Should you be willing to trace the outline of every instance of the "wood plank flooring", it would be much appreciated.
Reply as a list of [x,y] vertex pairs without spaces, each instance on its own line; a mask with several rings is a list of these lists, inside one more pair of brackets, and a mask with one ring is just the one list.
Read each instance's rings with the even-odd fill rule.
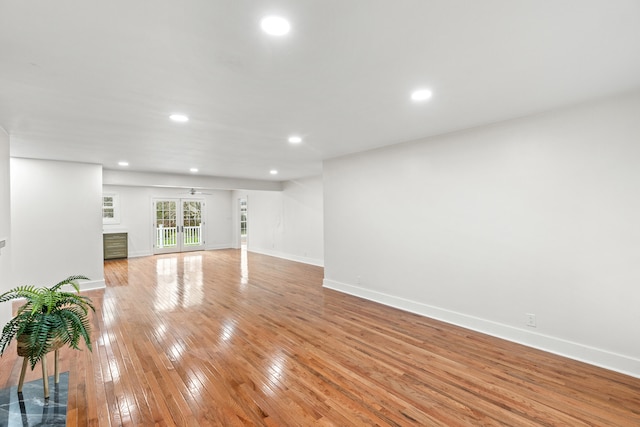
[[[373,425],[388,426],[640,426],[640,380],[601,369],[322,288],[323,269],[238,250],[219,250],[105,262],[106,290],[88,292],[98,307],[93,319],[94,352],[61,349],[61,371],[70,371],[67,426],[304,426],[308,425],[343,426]],[[11,350],[0,361],[0,389],[18,384],[20,361]],[[39,378],[40,368],[27,373],[27,381]]]

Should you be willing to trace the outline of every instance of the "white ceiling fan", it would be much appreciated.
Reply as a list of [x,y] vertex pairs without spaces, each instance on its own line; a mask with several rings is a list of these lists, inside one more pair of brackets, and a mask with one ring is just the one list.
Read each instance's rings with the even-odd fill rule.
[[180,193],[182,194],[197,195],[211,195],[211,193],[207,193],[199,190],[194,189],[196,188],[190,188],[188,192],[184,193]]

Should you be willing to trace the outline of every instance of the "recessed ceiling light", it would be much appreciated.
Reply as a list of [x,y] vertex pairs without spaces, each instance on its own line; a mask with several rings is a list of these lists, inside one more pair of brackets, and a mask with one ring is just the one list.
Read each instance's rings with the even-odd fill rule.
[[267,34],[275,36],[281,36],[285,35],[289,32],[291,27],[289,21],[282,17],[278,16],[265,16],[261,21],[261,27]]
[[120,166],[124,166],[123,167],[129,166],[129,163],[125,161],[122,161],[118,162],[119,167]]
[[181,114],[173,114],[169,116],[171,120],[178,122],[186,122],[189,120],[188,116]]
[[412,100],[418,102],[427,100],[432,97],[432,93],[431,90],[427,89],[420,89],[413,92],[412,91],[411,98]]
[[288,141],[293,144],[297,144],[302,142],[302,138],[300,136],[296,136],[295,135],[288,137]]
[[191,172],[195,173],[199,171],[198,168],[190,168],[190,172]]
[[273,175],[277,175],[278,173],[278,171],[274,169],[272,170],[270,170],[270,174]]

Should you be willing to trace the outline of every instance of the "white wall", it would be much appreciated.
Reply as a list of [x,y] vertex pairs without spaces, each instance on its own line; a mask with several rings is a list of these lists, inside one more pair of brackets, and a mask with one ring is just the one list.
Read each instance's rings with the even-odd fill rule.
[[284,213],[283,206],[283,197],[282,192],[258,191],[235,191],[236,199],[235,205],[237,212],[238,199],[243,198],[247,198],[247,210],[248,250],[261,253],[277,256],[284,253],[283,240],[284,227],[283,220]]
[[[10,225],[10,169],[9,146],[9,135],[0,127],[0,240],[6,239],[6,247],[0,250],[0,295],[13,287],[11,265],[11,253],[12,243]],[[4,303],[0,305],[0,329],[11,317],[11,303]]]
[[[325,215],[325,286],[336,289],[634,375],[640,375],[640,227],[640,92],[550,113],[326,161],[324,165]],[[526,312],[537,315],[537,328],[525,326]]]
[[238,246],[238,199],[247,197],[248,221],[248,250],[310,264],[322,266],[324,262],[323,219],[323,190],[322,177],[319,176],[284,182],[282,191],[234,191],[232,197],[234,205],[234,230],[235,246]]
[[120,202],[120,224],[105,224],[103,228],[105,232],[124,231],[128,232],[129,257],[146,256],[153,254],[153,215],[152,204],[154,198],[192,198],[205,199],[205,249],[218,249],[232,247],[231,209],[231,192],[226,190],[204,190],[207,194],[192,196],[186,193],[186,189],[147,187],[139,187],[104,185],[102,191],[118,194]]
[[285,228],[283,238],[283,246],[286,252],[309,263],[322,266],[324,262],[323,189],[322,176],[288,181],[283,184],[283,203]]
[[102,170],[100,165],[12,158],[10,163],[11,171],[11,229],[13,274],[16,284],[31,284],[39,286],[50,286],[72,274],[83,274],[92,280],[81,284],[84,289],[104,286],[102,244],[101,196],[102,192]]

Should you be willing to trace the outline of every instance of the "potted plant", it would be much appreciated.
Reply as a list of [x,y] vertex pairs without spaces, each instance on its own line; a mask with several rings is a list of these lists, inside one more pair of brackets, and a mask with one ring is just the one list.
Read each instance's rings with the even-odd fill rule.
[[[79,295],[80,290],[77,280],[90,280],[83,275],[74,275],[67,278],[51,287],[20,286],[0,295],[0,303],[22,298],[26,299],[26,303],[19,308],[15,316],[4,326],[0,340],[0,354],[1,356],[15,337],[18,342],[18,353],[30,361],[31,369],[51,351],[56,350],[62,346],[67,345],[78,350],[81,337],[86,344],[87,348],[91,350],[89,310],[96,311],[89,297]],[[66,285],[71,285],[77,292],[68,292],[61,288]],[[26,366],[25,360],[22,377]]]

